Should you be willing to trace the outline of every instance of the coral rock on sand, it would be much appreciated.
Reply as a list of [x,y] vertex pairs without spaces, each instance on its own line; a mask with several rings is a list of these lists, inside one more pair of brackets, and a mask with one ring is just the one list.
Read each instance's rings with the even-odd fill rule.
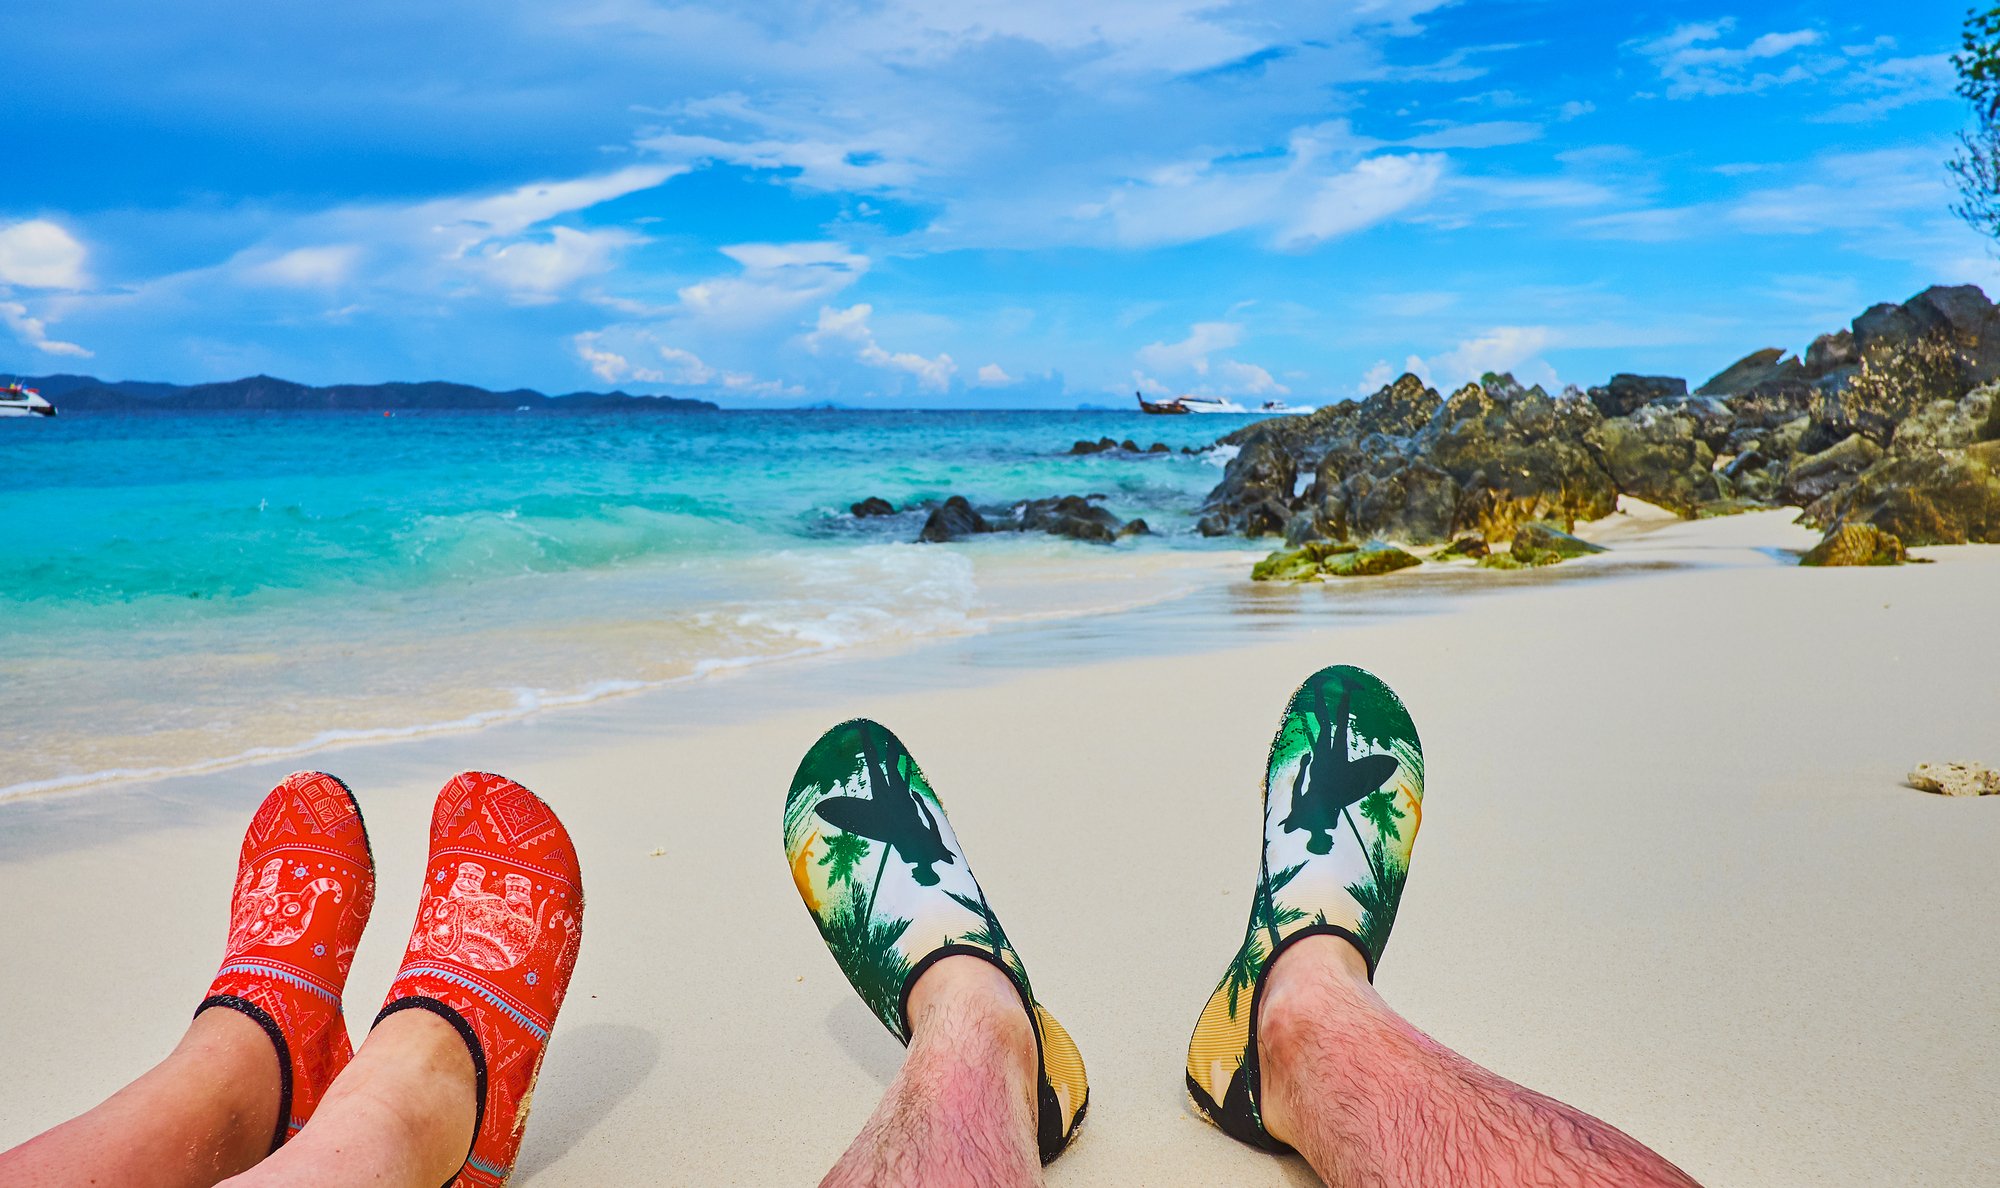
[[2000,772],[1979,764],[1945,763],[1921,763],[1910,773],[1909,781],[1912,786],[1921,790],[1948,796],[2000,795]]
[[1436,559],[1459,557],[1476,559],[1489,555],[1490,548],[1484,536],[1475,533],[1457,538],[1435,554]]
[[1843,524],[1835,527],[1815,546],[1801,557],[1800,565],[1818,567],[1881,565],[1900,565],[1908,559],[1903,542],[1895,536],[1869,524]]

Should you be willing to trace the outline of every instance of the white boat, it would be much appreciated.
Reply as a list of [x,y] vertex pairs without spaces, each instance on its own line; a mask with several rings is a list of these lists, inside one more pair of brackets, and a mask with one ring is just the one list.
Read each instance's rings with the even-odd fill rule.
[[57,413],[57,408],[36,390],[28,388],[18,382],[0,385],[0,417],[43,416],[54,417]]
[[1227,399],[1207,398],[1185,395],[1176,398],[1174,402],[1182,406],[1189,412],[1198,413],[1244,414],[1250,411],[1241,405]]
[[1315,411],[1314,406],[1294,406],[1281,401],[1264,401],[1255,412],[1262,415],[1296,415],[1308,413]]

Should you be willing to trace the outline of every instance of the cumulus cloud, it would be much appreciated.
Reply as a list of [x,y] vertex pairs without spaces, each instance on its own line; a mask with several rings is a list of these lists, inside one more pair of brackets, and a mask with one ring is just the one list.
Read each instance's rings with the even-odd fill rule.
[[0,226],[0,283],[28,288],[67,289],[72,290],[86,287],[89,283],[85,271],[86,252],[82,244],[60,225],[46,219],[33,219]]
[[0,300],[0,321],[24,343],[43,353],[60,356],[83,358],[91,357],[93,352],[75,343],[49,338],[44,320],[30,315],[28,308],[19,302]]
[[905,373],[915,378],[920,388],[940,392],[948,389],[956,366],[950,355],[942,353],[928,358],[911,352],[890,352],[879,345],[869,324],[873,309],[868,303],[860,303],[845,309],[822,307],[815,329],[804,337],[804,344],[815,353],[844,347],[851,350],[853,358],[870,367]]
[[1487,372],[1512,372],[1524,382],[1538,382],[1548,386],[1558,382],[1554,369],[1536,356],[1555,342],[1555,336],[1548,326],[1498,326],[1461,342],[1452,349],[1422,361],[1423,367],[1418,373],[1429,382],[1432,375],[1448,387],[1456,387]]
[[751,373],[714,367],[690,350],[655,342],[643,333],[634,337],[635,344],[650,349],[660,366],[635,364],[627,355],[606,344],[606,335],[601,330],[576,334],[571,340],[577,356],[597,378],[610,385],[631,382],[717,389],[726,392],[759,397],[803,395],[803,387],[760,378]]
[[1007,386],[1017,382],[1016,378],[1009,375],[998,363],[989,363],[979,368],[976,374],[977,383],[983,386]]

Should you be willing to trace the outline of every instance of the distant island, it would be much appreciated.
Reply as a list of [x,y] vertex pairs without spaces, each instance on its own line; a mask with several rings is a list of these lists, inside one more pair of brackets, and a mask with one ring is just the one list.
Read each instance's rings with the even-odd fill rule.
[[58,405],[62,414],[107,412],[170,413],[242,411],[397,411],[602,413],[651,413],[719,410],[715,403],[694,398],[583,392],[552,396],[528,389],[494,391],[471,385],[438,381],[314,386],[261,375],[223,382],[189,385],[139,381],[104,381],[92,376],[61,374],[22,379]]

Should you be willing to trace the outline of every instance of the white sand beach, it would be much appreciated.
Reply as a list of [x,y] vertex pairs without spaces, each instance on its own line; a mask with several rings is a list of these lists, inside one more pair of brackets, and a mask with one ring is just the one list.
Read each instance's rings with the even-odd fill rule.
[[415,901],[431,795],[452,771],[475,766],[516,776],[558,808],[580,846],[588,895],[582,958],[545,1067],[515,1184],[810,1184],[837,1158],[896,1069],[901,1051],[847,987],[797,900],[782,855],[779,809],[798,756],[826,725],[860,714],[888,722],[921,759],[1046,1002],[1078,1040],[1091,1073],[1092,1107],[1080,1140],[1048,1173],[1051,1185],[1306,1184],[1306,1166],[1241,1147],[1194,1117],[1181,1085],[1184,1048],[1196,1014],[1241,935],[1257,858],[1257,788],[1269,733],[1298,678],[1333,661],[1372,667],[1403,693],[1425,741],[1429,787],[1407,895],[1378,982],[1389,1000],[1433,1036],[1502,1074],[1607,1118],[1711,1185],[1966,1185],[2000,1182],[2000,1095],[1999,798],[1943,799],[1903,785],[1920,760],[2000,761],[2000,640],[1992,630],[2000,546],[1921,549],[1936,565],[1813,571],[1786,563],[1816,537],[1779,512],[1664,526],[1624,517],[1592,527],[1616,552],[1529,575],[1413,572],[1337,586],[1272,589],[1234,582],[1198,610],[1157,617],[1170,639],[1072,621],[875,656],[783,664],[471,731],[0,804],[0,901],[8,905],[0,983],[0,1148],[83,1110],[167,1051],[214,971],[242,825],[267,788],[290,767],[323,766],[354,785],[380,867],[377,911],[350,981],[350,1026],[365,1027],[399,958]]

